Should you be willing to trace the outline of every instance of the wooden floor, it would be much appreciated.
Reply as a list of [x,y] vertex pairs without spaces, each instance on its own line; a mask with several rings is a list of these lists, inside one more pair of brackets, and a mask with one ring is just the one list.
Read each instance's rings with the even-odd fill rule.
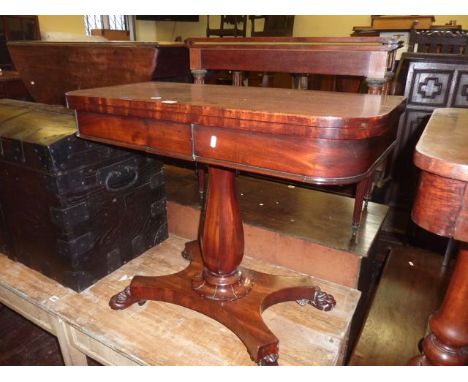
[[[417,277],[413,277],[412,273],[407,271],[409,261],[419,264],[418,252],[411,254],[405,251],[402,255],[392,256],[386,266],[386,275],[382,279],[379,289],[374,300],[374,308],[370,312],[361,336],[350,363],[354,365],[394,365],[403,364],[408,354],[414,355],[414,341],[425,329],[425,320],[423,316],[427,314],[440,298],[442,289],[435,286],[434,280],[438,279],[442,286],[442,281],[436,277],[437,271],[441,257],[436,255],[431,255],[433,259],[425,265],[431,269],[426,276],[422,273]],[[4,306],[0,306],[0,365],[59,365],[63,364],[57,342],[54,337],[10,310]],[[400,291],[409,285],[413,291],[418,291],[420,299],[411,299],[411,307],[405,314],[402,309],[396,312],[391,307],[396,303],[401,305],[401,301],[395,301],[395,297],[389,297],[389,290]],[[401,335],[406,340],[397,340],[391,335],[379,335],[393,326],[394,333]],[[291,211],[283,211],[289,214],[288,218],[299,222],[299,224],[288,224],[289,229],[295,229],[305,222],[290,215]],[[267,186],[258,193],[258,204],[262,203],[262,196],[269,192]],[[413,313],[418,311],[418,319],[408,320]],[[419,306],[421,300],[427,301],[426,296],[430,303],[422,303],[423,307]],[[408,325],[405,330],[400,330],[400,325]],[[262,218],[258,216],[249,217],[253,220]],[[190,202],[195,204],[199,201],[195,198]],[[295,190],[291,186],[288,190]],[[301,216],[301,209],[297,211]],[[414,333],[408,337],[408,333]]]
[[17,366],[60,366],[64,364],[56,337],[52,335],[40,328],[5,306],[0,304],[0,366],[16,365]]
[[450,270],[442,266],[442,256],[420,249],[412,247],[397,247],[390,254],[361,334],[348,365],[365,366],[384,366],[405,365],[408,360],[418,353],[418,342],[425,336],[429,317],[440,305],[445,291],[449,276]]

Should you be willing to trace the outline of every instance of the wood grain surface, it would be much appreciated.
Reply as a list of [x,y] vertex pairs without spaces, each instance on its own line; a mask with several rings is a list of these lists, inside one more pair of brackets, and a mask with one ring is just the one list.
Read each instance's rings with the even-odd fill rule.
[[404,97],[396,96],[383,97],[374,95],[316,91],[304,92],[286,89],[236,87],[221,85],[208,85],[150,82],[68,92],[67,96],[69,107],[81,111],[157,119],[183,123],[192,123],[266,133],[310,137],[326,137],[334,139],[347,138],[351,139],[364,138],[384,134],[392,118],[404,109]]
[[468,182],[468,109],[442,108],[444,109],[435,109],[420,139],[417,144],[414,159],[416,166],[425,171],[436,174],[443,177]]
[[190,50],[190,66],[192,70],[209,69],[296,73],[305,73],[361,76],[381,82],[380,87],[387,81],[386,72],[392,72],[394,68],[396,50],[401,46],[396,40],[368,37],[264,37],[262,38],[247,38],[233,39],[217,38],[205,39],[201,38],[187,39],[186,43]]
[[426,333],[427,321],[430,315],[439,305],[442,300],[449,274],[442,266],[442,257],[434,253],[411,247],[394,249],[389,256],[369,312],[368,316],[350,360],[349,365],[371,366],[390,366],[405,365],[408,359],[417,352],[417,344]]
[[155,78],[163,79],[183,80],[188,78],[188,50],[180,43],[167,44],[136,42],[69,42],[30,41],[26,42],[12,42],[8,44],[8,49],[15,65],[28,90],[35,101],[50,104],[65,104],[65,92],[72,90],[102,86],[149,81]]
[[416,224],[436,234],[449,237],[460,241],[455,268],[440,309],[434,313],[429,322],[430,332],[423,341],[423,353],[409,360],[411,365],[440,365],[451,366],[468,364],[468,276],[468,225],[465,220],[468,215],[468,189],[467,185],[468,153],[468,135],[467,131],[468,111],[464,109],[436,109],[427,126],[424,134],[416,149],[415,163],[422,171],[418,192],[412,212],[412,217]]
[[424,132],[416,147],[414,159],[416,166],[422,170],[418,191],[412,211],[412,218],[420,226],[432,232],[442,236],[454,238],[461,241],[468,241],[468,225],[465,220],[468,215],[468,189],[467,185],[468,179],[468,110],[464,109],[447,108],[445,109],[436,109],[428,123]]

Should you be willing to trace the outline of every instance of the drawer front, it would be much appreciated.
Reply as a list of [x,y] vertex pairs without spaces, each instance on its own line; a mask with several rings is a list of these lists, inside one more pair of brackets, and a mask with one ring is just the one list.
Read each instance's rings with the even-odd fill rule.
[[[276,176],[287,178],[307,177],[316,178],[343,178],[357,176],[365,172],[384,151],[392,141],[390,134],[361,140],[332,140],[313,138],[296,137],[234,131],[227,129],[202,126],[194,126],[194,148],[197,161],[224,164],[228,167],[243,168],[249,171],[271,175],[272,171],[279,172]],[[301,179],[315,183],[318,179]]]
[[83,112],[78,114],[79,134],[86,138],[96,139],[111,144],[130,147],[146,151],[150,151],[164,155],[192,159],[192,151],[191,130],[190,125],[142,118],[133,118],[93,113],[87,113]]

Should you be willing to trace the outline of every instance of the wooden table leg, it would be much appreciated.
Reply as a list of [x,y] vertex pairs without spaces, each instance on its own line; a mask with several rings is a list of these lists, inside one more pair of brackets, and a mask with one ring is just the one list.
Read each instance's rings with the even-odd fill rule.
[[206,175],[205,177],[206,170],[203,165],[196,163],[196,173],[198,181],[198,188],[199,196],[201,203],[203,203],[205,194],[205,185],[206,179],[205,181]]
[[384,78],[366,78],[366,82],[368,89],[368,94],[380,95],[384,93],[384,88],[386,83],[386,79]]
[[461,247],[458,253],[458,257],[444,300],[440,309],[433,315],[429,321],[431,332],[423,341],[423,353],[411,359],[409,365],[418,365],[459,366],[468,364],[468,245],[465,243],[461,243]]
[[261,365],[276,365],[278,357],[278,340],[265,324],[261,316],[264,310],[277,303],[287,301],[296,301],[302,305],[309,304],[318,309],[327,311],[332,309],[336,303],[332,296],[320,290],[309,277],[274,276],[240,267],[244,250],[244,237],[235,184],[235,172],[224,168],[208,167],[208,187],[199,241],[187,243],[183,256],[191,261],[190,265],[182,271],[171,275],[155,277],[134,276],[130,286],[111,298],[110,305],[113,309],[124,309],[135,303],[144,304],[148,299],[174,303],[195,310],[208,316],[223,324],[239,337],[245,345],[253,361]]
[[[196,163],[196,173],[198,181],[198,186],[199,196],[201,203],[203,203],[205,194],[205,176],[206,170],[204,165]],[[205,79],[207,72],[204,68],[199,70],[191,70],[195,85],[196,84],[202,85],[205,83]]]
[[373,176],[369,176],[369,177],[362,180],[356,185],[355,198],[355,202],[353,211],[352,226],[352,235],[356,236],[358,232],[361,220],[364,202],[368,203],[366,199],[368,196],[368,194],[372,186]]

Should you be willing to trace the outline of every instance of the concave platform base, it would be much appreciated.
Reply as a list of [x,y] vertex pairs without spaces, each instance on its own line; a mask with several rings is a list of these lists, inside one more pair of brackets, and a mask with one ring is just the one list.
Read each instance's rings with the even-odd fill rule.
[[112,297],[109,303],[112,309],[124,309],[135,303],[143,304],[148,300],[153,300],[173,303],[202,313],[216,320],[228,328],[239,337],[246,347],[252,360],[260,365],[277,365],[278,354],[278,340],[265,324],[261,316],[262,312],[272,305],[282,302],[295,300],[302,305],[308,303],[318,309],[327,311],[332,309],[336,303],[332,296],[322,291],[315,285],[310,277],[282,276],[276,276],[241,268],[243,277],[250,279],[251,289],[247,295],[232,301],[219,301],[201,297],[193,288],[192,280],[198,280],[204,269],[198,241],[186,243],[183,254],[185,258],[191,259],[190,265],[181,272],[165,276],[151,277],[135,276],[130,285],[118,294]]

